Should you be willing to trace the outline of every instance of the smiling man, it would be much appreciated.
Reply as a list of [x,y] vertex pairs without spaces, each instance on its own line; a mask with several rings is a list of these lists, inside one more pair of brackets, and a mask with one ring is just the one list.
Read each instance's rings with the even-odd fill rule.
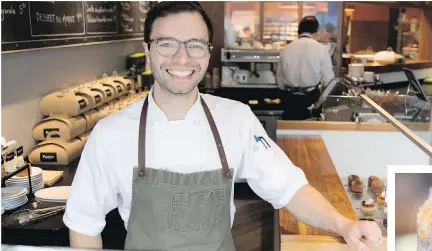
[[245,179],[254,191],[277,209],[285,207],[300,220],[315,227],[338,233],[353,247],[359,250],[365,250],[381,241],[381,232],[376,223],[351,221],[336,211],[325,198],[309,185],[302,170],[294,166],[281,149],[267,135],[262,126],[249,107],[239,102],[199,93],[197,86],[204,76],[209,62],[213,32],[211,21],[198,2],[161,2],[149,11],[145,24],[144,47],[156,81],[148,97],[98,122],[86,144],[74,179],[63,220],[70,230],[70,242],[72,247],[89,248],[102,248],[101,234],[105,224],[105,215],[117,206],[127,229],[126,250],[214,250],[235,251],[230,228],[234,220],[233,185],[235,179]]

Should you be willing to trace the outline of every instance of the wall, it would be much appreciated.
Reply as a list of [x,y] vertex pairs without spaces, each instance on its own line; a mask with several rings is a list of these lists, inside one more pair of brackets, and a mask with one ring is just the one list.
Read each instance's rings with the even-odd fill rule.
[[355,9],[353,14],[353,18],[351,31],[350,44],[351,52],[354,53],[360,50],[364,50],[370,46],[375,51],[385,50],[387,48],[388,32],[389,10],[390,10],[389,6],[377,4],[359,4],[348,4]]
[[40,50],[8,54],[2,54],[1,81],[2,86],[1,93],[2,116],[1,133],[7,140],[15,140],[24,147],[25,156],[35,144],[32,135],[32,127],[41,117],[39,110],[39,103],[42,97],[58,89],[64,84],[79,84],[89,80],[96,75],[101,76],[106,72],[111,74],[113,70],[125,71],[126,56],[137,51],[143,51],[140,41],[127,41],[102,44]]

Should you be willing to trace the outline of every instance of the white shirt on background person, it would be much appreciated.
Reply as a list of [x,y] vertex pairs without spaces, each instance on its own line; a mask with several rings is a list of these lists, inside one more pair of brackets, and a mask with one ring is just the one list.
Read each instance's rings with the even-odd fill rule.
[[329,84],[334,77],[334,73],[332,67],[332,63],[328,48],[319,42],[313,39],[309,33],[303,33],[302,36],[308,36],[306,37],[301,37],[286,45],[284,49],[280,52],[280,57],[277,69],[276,79],[278,88],[285,91],[285,86],[292,87],[308,88],[317,86],[320,82],[321,78],[325,85]]

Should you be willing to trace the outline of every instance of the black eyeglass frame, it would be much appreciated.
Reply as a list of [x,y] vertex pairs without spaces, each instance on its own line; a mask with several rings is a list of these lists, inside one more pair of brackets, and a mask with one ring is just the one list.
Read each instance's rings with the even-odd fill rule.
[[[189,57],[199,59],[203,58],[209,54],[210,54],[212,49],[213,49],[213,45],[209,42],[204,40],[198,39],[190,39],[186,41],[180,41],[175,38],[171,37],[163,37],[159,38],[151,39],[148,41],[149,51],[150,49],[150,44],[153,43],[158,43],[158,41],[166,39],[170,39],[176,41],[178,44],[177,50],[171,57],[176,56],[179,51],[181,47],[182,44],[184,44]],[[192,41],[205,43],[208,49],[208,53],[201,57],[192,57],[189,53],[188,49],[186,45],[188,43]],[[160,52],[158,51],[159,54],[163,56]]]

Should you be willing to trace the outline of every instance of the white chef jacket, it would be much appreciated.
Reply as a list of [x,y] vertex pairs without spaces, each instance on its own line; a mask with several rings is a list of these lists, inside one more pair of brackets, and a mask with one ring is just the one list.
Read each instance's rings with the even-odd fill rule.
[[[144,100],[143,99],[98,122],[85,145],[72,185],[63,219],[66,226],[73,231],[90,236],[95,236],[101,233],[105,225],[105,215],[117,206],[126,228],[131,208],[133,168],[138,165],[138,142],[140,115]],[[297,190],[308,183],[302,170],[294,166],[283,151],[270,139],[259,121],[246,104],[206,94],[201,94],[209,107],[219,131],[226,154],[229,167],[234,169],[234,178],[239,179],[246,179],[251,188],[261,197],[273,205],[276,209],[286,206]],[[173,172],[188,173],[222,168],[215,142],[198,95],[197,100],[187,113],[184,120],[169,121],[162,110],[157,105],[149,93],[149,106],[147,122],[146,163],[148,167],[166,169]],[[233,222],[235,211],[233,196],[234,184],[231,196],[231,223]],[[266,147],[264,141],[260,137],[264,138],[271,147]]]
[[279,89],[285,90],[285,86],[290,87],[299,87],[301,88],[316,87],[322,78],[325,85],[329,84],[334,77],[334,73],[332,67],[332,63],[328,48],[324,45],[313,39],[311,35],[307,33],[303,33],[302,36],[308,36],[299,38],[288,44],[280,53],[280,59],[277,68],[276,78]]

